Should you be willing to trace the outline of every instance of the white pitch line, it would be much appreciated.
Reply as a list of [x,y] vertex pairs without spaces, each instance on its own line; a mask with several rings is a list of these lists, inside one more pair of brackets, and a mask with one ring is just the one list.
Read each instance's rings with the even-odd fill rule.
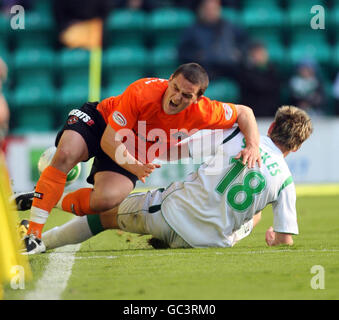
[[27,293],[24,299],[27,300],[60,300],[62,294],[66,287],[72,272],[72,268],[75,260],[75,256],[76,252],[80,249],[81,244],[74,245],[70,245],[58,248],[53,252],[49,254],[49,261],[41,278],[37,282],[34,290]]
[[[326,253],[338,253],[339,249],[304,249],[306,250],[299,249],[293,250],[289,249],[275,250],[266,250],[254,251],[234,252],[230,251],[226,248],[224,252],[215,252],[216,255],[240,255],[259,254],[282,253],[307,253],[311,252]],[[160,256],[191,255],[198,254],[196,255],[207,254],[212,254],[207,251],[205,252],[201,252],[197,253],[193,252],[170,252],[166,253],[134,254],[124,254],[116,256],[111,255],[107,256],[101,255],[103,256],[79,256],[74,258],[77,259],[114,259],[128,257],[139,257]]]

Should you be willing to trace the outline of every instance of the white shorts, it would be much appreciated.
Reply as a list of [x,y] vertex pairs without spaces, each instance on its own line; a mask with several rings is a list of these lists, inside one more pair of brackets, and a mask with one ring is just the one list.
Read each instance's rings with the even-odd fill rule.
[[163,241],[172,248],[187,248],[191,246],[180,237],[168,224],[163,217],[160,208],[162,196],[161,197],[161,192],[158,188],[157,190],[153,190],[146,193],[135,193],[130,195],[120,204],[118,212],[118,219],[117,217],[118,224],[121,230],[128,232],[140,234],[148,234],[153,236],[158,239]]

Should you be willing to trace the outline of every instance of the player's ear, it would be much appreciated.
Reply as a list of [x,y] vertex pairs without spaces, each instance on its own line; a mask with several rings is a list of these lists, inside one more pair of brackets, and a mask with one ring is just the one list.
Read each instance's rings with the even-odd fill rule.
[[272,122],[268,130],[268,136],[270,136],[272,132],[275,125],[275,122]]

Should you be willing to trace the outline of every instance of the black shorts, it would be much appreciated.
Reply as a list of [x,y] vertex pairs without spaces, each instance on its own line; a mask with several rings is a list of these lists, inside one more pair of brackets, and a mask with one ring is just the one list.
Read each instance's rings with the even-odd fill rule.
[[84,139],[87,145],[89,157],[86,161],[95,156],[90,174],[87,178],[87,182],[94,185],[94,176],[97,172],[106,171],[111,171],[119,173],[129,178],[135,186],[136,182],[138,178],[128,171],[121,167],[108,156],[100,147],[101,138],[107,125],[100,112],[96,109],[98,102],[87,102],[79,109],[74,109],[69,112],[67,121],[62,129],[58,132],[55,143],[55,146],[57,146],[64,131],[65,130],[72,130],[78,132]]

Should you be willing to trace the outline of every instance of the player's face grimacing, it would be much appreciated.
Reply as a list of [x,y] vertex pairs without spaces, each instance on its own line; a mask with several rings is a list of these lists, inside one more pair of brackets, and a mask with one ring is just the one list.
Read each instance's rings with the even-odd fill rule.
[[196,102],[198,98],[197,94],[201,86],[193,84],[189,81],[181,74],[178,74],[175,78],[171,77],[168,83],[168,88],[167,88],[163,98],[162,105],[163,109],[165,113],[171,115],[179,113],[190,105]]

